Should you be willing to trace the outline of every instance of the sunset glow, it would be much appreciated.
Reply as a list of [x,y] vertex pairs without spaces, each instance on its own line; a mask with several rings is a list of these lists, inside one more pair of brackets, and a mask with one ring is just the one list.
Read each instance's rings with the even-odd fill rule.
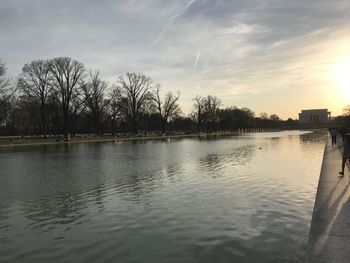
[[144,1],[129,0],[125,1],[80,1],[83,5],[76,4],[72,1],[29,1],[13,0],[0,2],[0,33],[2,37],[0,42],[1,58],[7,63],[9,73],[14,80],[25,63],[38,58],[49,58],[57,56],[69,56],[84,63],[87,67],[100,70],[102,77],[113,84],[119,75],[131,71],[141,72],[148,75],[165,90],[174,91],[181,90],[181,103],[184,114],[189,114],[193,105],[193,98],[197,95],[214,95],[221,98],[224,106],[248,107],[257,113],[264,112],[278,115],[283,118],[297,118],[300,109],[317,108],[329,108],[333,115],[342,114],[342,108],[350,103],[350,76],[349,72],[350,60],[349,36],[350,32],[350,1],[328,1],[324,0],[307,2],[284,1],[280,3],[271,0],[265,1],[198,0],[192,1],[183,0],[165,1],[160,0]]
[[342,57],[338,60],[334,66],[334,72],[335,83],[337,87],[339,94],[340,92],[341,98],[343,103],[349,103],[350,97],[350,54],[347,54]]

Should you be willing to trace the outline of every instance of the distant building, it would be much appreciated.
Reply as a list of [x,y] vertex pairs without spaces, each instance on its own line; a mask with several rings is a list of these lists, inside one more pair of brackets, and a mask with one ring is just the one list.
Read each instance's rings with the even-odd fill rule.
[[299,123],[305,124],[318,123],[327,123],[331,121],[331,112],[328,111],[328,109],[313,109],[309,110],[302,110],[300,114],[299,112]]

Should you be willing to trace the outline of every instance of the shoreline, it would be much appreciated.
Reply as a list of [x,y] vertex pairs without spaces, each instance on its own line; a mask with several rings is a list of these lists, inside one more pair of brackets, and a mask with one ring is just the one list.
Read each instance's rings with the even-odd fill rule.
[[[135,137],[136,136],[125,137],[121,137],[106,135],[106,138],[100,137],[86,137],[87,139],[73,139],[69,141],[58,141],[60,142],[52,141],[48,141],[55,138],[47,138],[47,139],[31,137],[0,137],[0,148],[5,148],[23,146],[36,146],[51,145],[70,144],[87,143],[110,142],[134,141],[149,140],[161,140],[165,139],[188,138],[200,137],[213,136],[227,136],[236,135],[244,133],[255,133],[274,132],[278,132],[287,131],[284,129],[259,129],[255,130],[254,129],[250,130],[238,131],[227,132],[205,133],[178,134],[172,135],[160,136],[162,135],[155,135]],[[2,144],[1,140],[7,139],[10,140],[11,138],[15,140],[17,139],[22,140],[27,140],[31,142],[18,142]],[[320,129],[297,129],[303,131],[309,131],[318,130]],[[42,140],[36,143],[35,140]],[[295,130],[294,128],[290,130]]]
[[[0,148],[16,147],[21,146],[37,146],[50,145],[71,144],[86,143],[109,142],[130,141],[153,140],[169,139],[184,138],[202,137],[207,136],[219,136],[236,135],[241,132],[235,131],[237,132],[217,133],[211,133],[189,134],[180,134],[176,135],[158,136],[154,136],[132,137],[122,137],[104,138],[100,138],[96,137],[96,139],[73,139],[69,141],[62,141],[58,142],[54,141],[43,142],[23,143],[4,144],[0,144]],[[33,141],[37,138],[32,138]]]

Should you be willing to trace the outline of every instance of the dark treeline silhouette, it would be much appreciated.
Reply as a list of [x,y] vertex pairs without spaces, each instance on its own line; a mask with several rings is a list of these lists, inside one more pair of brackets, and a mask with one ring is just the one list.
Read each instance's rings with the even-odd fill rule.
[[159,84],[154,84],[151,78],[143,74],[134,72],[121,75],[115,83],[109,84],[101,78],[99,71],[88,69],[80,62],[68,57],[58,57],[53,59],[43,60],[36,60],[24,65],[16,81],[11,81],[7,75],[6,65],[0,60],[0,135],[20,136],[25,135],[34,135],[43,137],[62,134],[66,138],[77,133],[102,135],[106,133],[131,133],[135,134],[151,132],[161,134],[177,132],[187,133],[200,132],[232,131],[248,128],[275,128],[296,126],[297,122],[291,119],[283,121],[276,114],[269,116],[265,113],[257,117],[254,112],[247,108],[228,107],[223,109],[221,100],[215,96],[196,96],[193,100],[193,109],[188,116],[183,115],[179,104],[181,92],[161,94],[161,88]]
[[328,128],[333,128],[335,127],[343,131],[343,132],[346,131],[346,132],[350,131],[350,105],[348,105],[343,108],[343,114],[332,119],[332,121]]

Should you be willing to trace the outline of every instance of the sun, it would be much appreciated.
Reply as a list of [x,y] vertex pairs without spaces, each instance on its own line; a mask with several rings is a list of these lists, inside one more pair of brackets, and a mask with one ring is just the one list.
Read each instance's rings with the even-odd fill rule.
[[333,68],[335,83],[338,89],[339,94],[344,102],[350,103],[350,54],[346,54],[348,55],[343,56],[335,63]]

